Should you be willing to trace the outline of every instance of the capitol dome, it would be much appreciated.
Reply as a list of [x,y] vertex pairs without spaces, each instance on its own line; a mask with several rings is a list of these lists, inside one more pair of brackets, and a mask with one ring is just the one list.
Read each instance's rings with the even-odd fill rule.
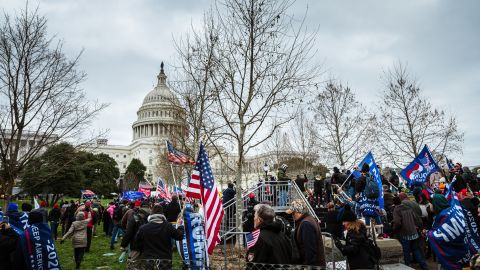
[[144,139],[163,141],[169,139],[176,134],[185,134],[186,128],[184,113],[180,106],[180,104],[174,93],[169,88],[166,83],[167,76],[165,75],[162,61],[160,73],[157,77],[158,81],[156,86],[145,97],[141,106],[137,112],[137,121],[134,122],[132,126],[133,130],[133,141]]

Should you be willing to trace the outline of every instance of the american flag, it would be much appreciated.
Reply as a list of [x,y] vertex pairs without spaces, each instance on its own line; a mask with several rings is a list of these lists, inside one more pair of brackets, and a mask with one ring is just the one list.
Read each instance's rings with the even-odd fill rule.
[[201,195],[200,190],[201,189],[200,182],[200,173],[197,168],[197,164],[192,172],[192,173],[188,188],[187,187],[186,193],[186,197],[188,198],[197,199],[201,199]]
[[258,239],[260,234],[260,230],[258,229],[255,230],[251,232],[246,234],[245,237],[246,237],[247,249],[249,249],[255,245]]
[[176,164],[195,164],[195,161],[190,157],[184,153],[175,149],[172,144],[168,141],[166,142],[167,144],[168,160]]
[[168,201],[171,201],[171,198],[172,196],[168,188],[168,184],[164,183],[163,179],[159,177],[158,179],[157,186],[157,193],[159,198],[162,198]]
[[224,210],[214,180],[208,157],[203,145],[201,143],[196,165],[192,173],[192,175],[187,192],[187,197],[201,199],[204,207],[205,223],[205,228],[207,243],[208,253],[212,254],[214,248],[220,240],[218,234],[224,214]]

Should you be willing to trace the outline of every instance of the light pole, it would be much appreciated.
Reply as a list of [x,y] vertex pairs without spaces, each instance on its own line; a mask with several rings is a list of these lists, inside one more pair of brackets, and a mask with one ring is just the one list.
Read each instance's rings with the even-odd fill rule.
[[263,167],[263,169],[265,172],[265,181],[268,181],[268,175],[269,167],[267,163],[265,163]]

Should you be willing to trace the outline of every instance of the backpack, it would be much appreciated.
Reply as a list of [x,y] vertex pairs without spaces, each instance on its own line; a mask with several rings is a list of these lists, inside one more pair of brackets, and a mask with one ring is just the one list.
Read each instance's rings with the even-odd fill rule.
[[369,199],[377,199],[380,195],[380,191],[378,186],[371,175],[366,175],[366,181],[365,192],[364,190],[365,196]]
[[281,216],[276,216],[275,219],[281,221],[279,222],[283,225],[280,227],[282,227],[281,231],[285,236],[286,238],[290,243],[292,250],[292,262],[296,262],[300,261],[300,254],[295,239],[295,234],[294,236],[295,231],[293,227],[291,225],[286,219]]
[[113,218],[113,220],[118,221],[120,221],[122,219],[123,215],[123,207],[119,206],[114,209]]

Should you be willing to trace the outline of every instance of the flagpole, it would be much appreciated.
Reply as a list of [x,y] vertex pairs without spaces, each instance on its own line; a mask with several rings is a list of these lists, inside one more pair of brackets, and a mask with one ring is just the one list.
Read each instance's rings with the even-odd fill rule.
[[[172,176],[174,182],[174,186],[176,186],[176,181],[174,172],[172,163],[169,160],[171,170]],[[167,153],[167,157],[168,155],[168,142],[166,139],[165,141]]]

